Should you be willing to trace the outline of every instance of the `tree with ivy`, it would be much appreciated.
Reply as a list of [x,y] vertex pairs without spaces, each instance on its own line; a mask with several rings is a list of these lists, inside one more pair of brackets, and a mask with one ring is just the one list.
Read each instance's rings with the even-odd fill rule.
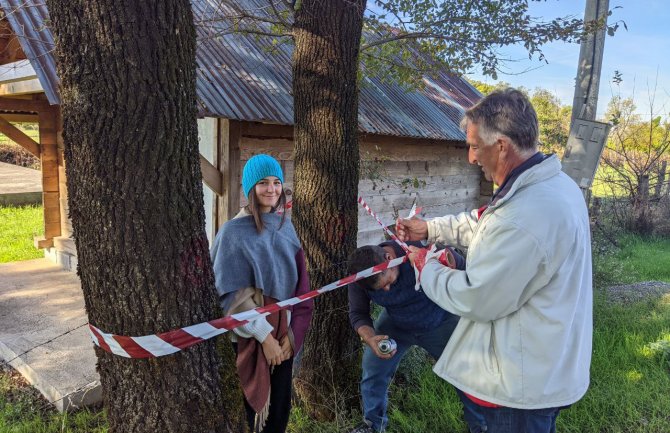
[[[293,60],[295,133],[294,138],[296,162],[293,222],[304,246],[314,286],[319,286],[344,276],[343,262],[356,245],[357,212],[356,195],[359,173],[359,158],[357,114],[359,75],[368,74],[409,86],[421,86],[421,76],[446,72],[458,75],[477,69],[494,78],[508,59],[500,54],[500,48],[512,45],[523,45],[531,58],[547,62],[541,47],[552,41],[578,42],[585,34],[603,26],[606,22],[587,22],[571,17],[559,17],[543,21],[530,15],[528,0],[376,0],[368,2],[364,0],[258,0],[252,4],[233,0],[218,0],[233,12],[222,18],[230,24],[225,33],[239,32],[269,39],[272,44],[291,43],[295,45]],[[347,302],[345,292],[335,292],[317,299],[313,324],[306,341],[298,388],[299,393],[309,412],[322,418],[333,418],[335,410],[357,407],[357,401],[348,397],[356,391],[358,358],[353,353],[358,344],[347,320]],[[613,31],[619,26],[616,22],[608,27]]]

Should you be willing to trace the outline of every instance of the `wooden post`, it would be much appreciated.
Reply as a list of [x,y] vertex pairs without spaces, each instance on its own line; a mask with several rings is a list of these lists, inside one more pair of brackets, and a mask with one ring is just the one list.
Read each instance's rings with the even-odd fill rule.
[[240,196],[241,174],[240,160],[241,124],[237,121],[225,119],[219,119],[219,148],[217,160],[217,168],[223,175],[222,196],[217,198],[217,206],[218,212],[216,226],[217,231],[225,222],[231,219],[239,212],[240,206]]
[[57,112],[55,108],[51,108],[39,112],[39,127],[41,154],[42,174],[43,195],[45,242],[38,244],[42,247],[52,246],[53,238],[61,235],[61,224],[59,188],[58,152],[57,143]]
[[[587,35],[581,44],[572,111],[571,128],[577,118],[595,120],[597,108],[598,95],[604,48],[606,28],[602,28],[595,33]],[[584,18],[585,22],[606,18],[609,11],[609,0],[587,0]]]
[[657,182],[655,186],[655,198],[660,198],[661,196],[663,187],[666,179],[667,161],[662,161],[660,166],[658,169],[658,175]]

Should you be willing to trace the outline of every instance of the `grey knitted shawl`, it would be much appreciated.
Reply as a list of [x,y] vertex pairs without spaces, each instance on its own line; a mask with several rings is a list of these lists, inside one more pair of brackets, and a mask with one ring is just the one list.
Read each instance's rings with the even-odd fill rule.
[[225,223],[215,238],[211,251],[216,286],[221,305],[226,311],[228,302],[234,297],[225,295],[247,287],[255,287],[261,289],[264,295],[281,301],[294,296],[298,279],[296,256],[301,247],[293,226],[288,218],[280,227],[281,215],[267,213],[262,215],[265,227],[261,233],[257,233],[253,217],[247,216],[236,218]]

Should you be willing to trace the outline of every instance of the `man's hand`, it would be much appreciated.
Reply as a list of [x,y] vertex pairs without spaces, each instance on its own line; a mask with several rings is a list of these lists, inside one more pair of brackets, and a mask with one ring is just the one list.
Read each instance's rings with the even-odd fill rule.
[[286,334],[281,340],[280,344],[282,352],[282,362],[289,359],[293,356],[293,349],[289,338]]
[[369,346],[376,356],[382,359],[390,359],[396,354],[397,350],[393,350],[392,352],[388,353],[382,353],[380,350],[378,345],[380,341],[390,337],[386,335],[375,335],[365,339],[365,343]]
[[426,221],[416,217],[408,219],[398,218],[396,222],[396,234],[400,240],[405,242],[410,241],[426,240],[428,236],[428,230]]
[[421,282],[421,273],[427,261],[435,257],[439,262],[441,264],[452,269],[456,269],[456,262],[452,252],[449,248],[439,251],[435,251],[434,246],[427,248],[420,248],[412,246],[409,246],[410,252],[408,257],[412,266],[414,267],[416,280],[415,289],[419,290]]
[[379,341],[390,338],[386,335],[376,335],[373,327],[367,325],[363,325],[357,329],[357,332],[361,338],[371,349],[376,356],[382,359],[389,359],[394,356],[397,350],[390,353],[382,353],[379,349],[378,345]]
[[282,349],[278,341],[270,333],[262,343],[263,352],[269,365],[273,366],[281,364],[283,362],[282,355],[283,357]]
[[452,269],[456,269],[456,261],[452,252],[449,248],[438,251],[434,251],[430,248],[420,248],[413,246],[409,246],[410,253],[408,257],[412,266],[416,268],[420,272],[423,268],[427,260],[434,257],[443,265]]
[[410,252],[408,256],[411,265],[415,268],[420,272],[423,268],[425,264],[427,253],[428,255],[428,248],[421,248],[413,246],[409,246]]

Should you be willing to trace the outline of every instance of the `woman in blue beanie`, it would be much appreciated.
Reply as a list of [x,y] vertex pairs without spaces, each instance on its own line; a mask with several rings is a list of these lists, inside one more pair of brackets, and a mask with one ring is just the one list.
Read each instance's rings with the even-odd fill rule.
[[[283,172],[278,162],[270,156],[261,154],[253,157],[245,164],[242,176],[242,187],[248,203],[235,218],[225,223],[217,235],[211,251],[217,291],[224,314],[229,315],[285,300],[310,291],[303,251],[292,224],[284,212],[280,215],[275,210],[285,207],[286,196],[283,190]],[[230,334],[237,354],[237,369],[244,393],[247,421],[251,432],[284,433],[288,422],[291,398],[293,357],[300,350],[312,315],[313,301],[310,300],[238,327]]]

